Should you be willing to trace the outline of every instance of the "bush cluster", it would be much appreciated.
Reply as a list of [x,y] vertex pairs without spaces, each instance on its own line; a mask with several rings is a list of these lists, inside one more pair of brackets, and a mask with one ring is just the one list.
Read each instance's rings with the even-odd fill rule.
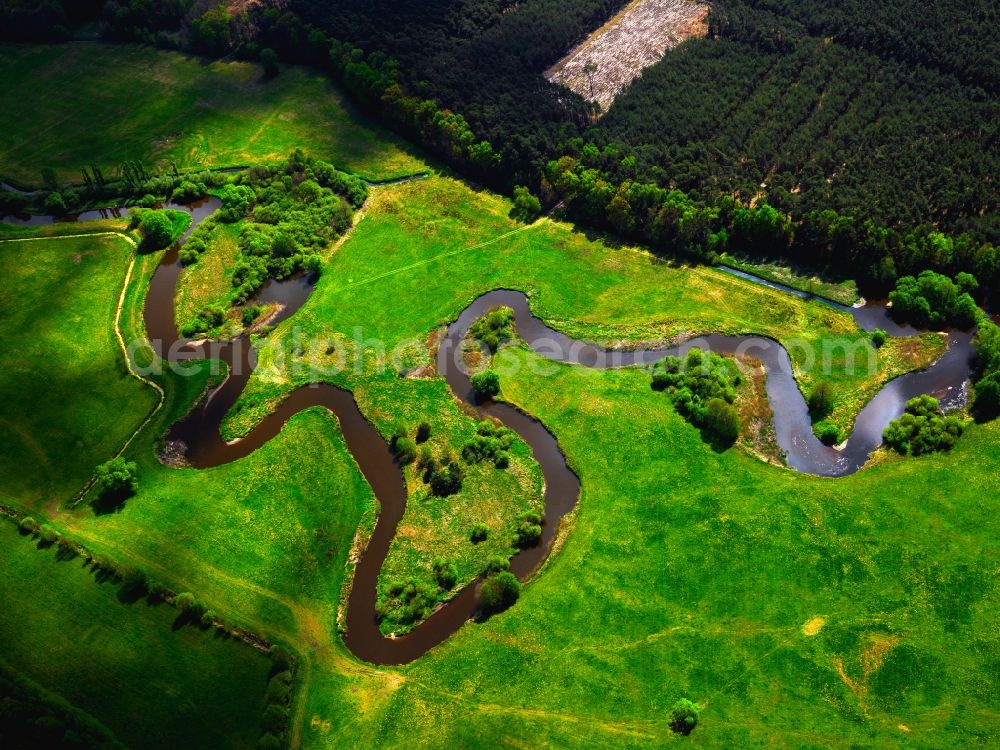
[[394,582],[389,585],[384,596],[379,601],[376,607],[377,614],[381,617],[385,617],[391,612],[396,620],[405,623],[419,622],[427,617],[437,601],[437,588],[425,582],[411,580],[407,582]]
[[[464,479],[464,471],[457,461],[449,454],[439,460],[435,457],[429,445],[424,444],[421,449],[417,465],[423,481],[430,486],[432,494],[439,497],[445,497],[456,494],[461,490]],[[408,448],[412,443],[413,451],[417,449],[411,438],[406,438]]]
[[738,438],[740,427],[739,415],[734,406],[736,390],[742,379],[735,366],[716,353],[691,348],[686,357],[668,356],[653,366],[652,387],[656,390],[664,390],[669,393],[678,412],[693,424],[703,429],[709,438],[729,446]]
[[513,332],[514,313],[511,308],[503,306],[489,312],[474,323],[469,330],[469,334],[488,348],[491,352],[495,353],[501,345],[512,338]]
[[906,276],[899,278],[894,289],[889,296],[892,306],[891,313],[897,320],[909,322],[919,327],[939,327],[950,325],[965,329],[974,325],[981,313],[971,295],[979,288],[979,282],[969,273],[958,273],[954,280],[933,271],[928,270],[921,273],[918,277]]
[[181,331],[183,338],[192,339],[207,333],[215,329],[221,325],[225,318],[225,309],[218,305],[211,305],[204,308],[197,314],[195,318],[182,326]]
[[525,548],[533,546],[538,542],[542,534],[542,528],[543,518],[537,511],[531,510],[523,514],[520,519],[513,542],[514,546],[521,548]]
[[884,430],[883,435],[886,444],[903,454],[919,455],[931,452],[949,450],[963,433],[964,423],[959,417],[943,415],[938,401],[930,395],[923,395],[908,401],[903,415],[889,424]]
[[514,433],[505,427],[485,419],[477,425],[476,435],[463,447],[462,456],[467,463],[480,463],[488,460],[493,462],[498,469],[505,469],[509,464],[510,458],[509,451],[514,439]]
[[[240,253],[233,271],[233,302],[242,304],[252,297],[269,278],[284,279],[300,271],[318,276],[322,269],[321,251],[335,238],[351,226],[354,208],[360,206],[367,197],[367,187],[362,180],[337,170],[328,163],[309,158],[297,150],[279,168],[255,167],[240,174],[220,191],[221,206],[216,220],[223,223],[240,223],[239,242]],[[207,247],[216,224],[206,222],[188,240],[182,252],[182,262],[195,263]]]

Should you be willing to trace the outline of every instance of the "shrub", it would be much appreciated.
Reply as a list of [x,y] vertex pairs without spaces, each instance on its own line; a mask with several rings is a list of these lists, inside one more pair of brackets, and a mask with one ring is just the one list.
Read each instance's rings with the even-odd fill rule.
[[518,600],[521,589],[521,584],[515,576],[508,571],[503,571],[492,574],[484,581],[480,590],[480,600],[485,611],[490,612],[498,612],[509,608]]
[[488,538],[489,529],[484,523],[479,523],[474,525],[470,536],[472,542],[476,543],[484,541]]
[[244,327],[249,327],[261,315],[263,308],[257,305],[250,305],[243,308],[241,315],[241,320]]
[[45,524],[40,527],[39,534],[41,541],[46,545],[51,545],[59,541],[60,537],[59,533],[49,525]]
[[708,433],[720,443],[727,446],[732,444],[738,439],[740,428],[740,422],[739,415],[735,407],[722,399],[714,398],[707,403],[705,409],[704,426]]
[[443,590],[449,590],[453,588],[457,582],[458,574],[455,566],[452,562],[439,557],[433,563],[433,576],[439,587]]
[[96,472],[97,483],[101,490],[102,495],[111,495],[130,496],[138,492],[138,479],[137,474],[138,468],[135,462],[126,461],[123,457],[118,457],[98,466]]
[[195,319],[184,325],[181,330],[182,335],[186,338],[193,338],[207,333],[221,325],[225,318],[225,310],[221,306],[215,305],[203,308],[197,315]]
[[700,707],[695,703],[687,699],[683,698],[675,703],[671,710],[671,727],[672,731],[679,734],[688,735],[696,726],[698,722],[700,714]]
[[542,210],[540,200],[535,196],[531,192],[527,187],[519,186],[515,186],[513,193],[514,205],[510,215],[515,219],[527,223],[534,221],[540,215]]
[[407,465],[416,461],[417,447],[415,442],[412,438],[406,437],[398,437],[393,444],[393,450],[400,465]]
[[886,332],[882,329],[875,329],[872,333],[871,337],[872,343],[875,348],[881,348],[886,342],[888,337]]
[[265,48],[261,50],[259,58],[262,66],[267,76],[275,76],[278,72],[278,55],[272,48]]
[[457,462],[450,462],[430,472],[429,481],[433,494],[439,497],[445,497],[458,493],[461,489],[464,477],[464,473]]
[[416,442],[419,444],[423,444],[430,438],[431,432],[431,426],[426,422],[421,422],[418,426],[416,433]]
[[158,250],[169,246],[173,239],[173,225],[168,215],[160,211],[147,210],[143,212],[139,225],[139,229],[143,236],[143,247],[153,250]]
[[33,535],[38,533],[40,528],[38,522],[33,518],[27,516],[20,520],[19,527],[22,534],[29,535]]
[[138,597],[149,593],[149,583],[146,575],[141,569],[135,568],[130,568],[126,572],[123,578],[123,590],[126,595],[134,596]]
[[500,386],[499,376],[494,370],[488,370],[471,376],[471,383],[475,397],[477,401],[485,401],[493,399],[499,394]]
[[835,401],[833,388],[831,384],[825,381],[816,384],[809,396],[808,401],[808,406],[810,414],[815,420],[821,420],[830,414],[833,410]]
[[510,570],[510,563],[508,559],[504,557],[494,556],[489,559],[484,569],[484,574],[489,575]]
[[58,192],[51,192],[46,197],[44,203],[45,211],[49,214],[59,216],[64,215],[67,210],[63,196]]
[[964,431],[964,422],[955,416],[943,416],[938,401],[929,395],[924,395],[908,401],[904,414],[885,428],[883,435],[886,444],[903,454],[919,455],[931,452],[949,450]]
[[289,718],[289,713],[287,708],[279,704],[272,703],[267,706],[263,715],[263,723],[266,731],[271,733],[277,736],[281,736],[285,731],[287,727]]
[[1000,415],[1000,374],[996,373],[978,381],[975,385],[975,397],[973,409],[977,417],[984,420],[991,420]]
[[219,214],[220,221],[231,223],[238,221],[247,215],[256,201],[256,196],[252,188],[246,185],[230,185],[225,186],[221,192],[221,206]]
[[841,439],[839,427],[827,421],[821,421],[814,426],[814,431],[816,435],[822,443],[828,446],[833,446],[838,444]]
[[509,456],[506,452],[513,443],[514,433],[508,429],[485,419],[477,427],[476,435],[463,447],[462,454],[463,459],[469,463],[479,463],[491,459],[498,468],[505,468],[509,463]]
[[380,600],[377,606],[378,613],[383,616],[391,612],[394,618],[401,622],[415,622],[426,618],[437,600],[437,590],[426,583],[412,580],[406,583],[395,583],[389,586],[387,597]]
[[495,353],[501,344],[511,339],[513,335],[512,325],[514,320],[514,311],[508,307],[501,307],[489,312],[474,323],[470,328],[469,332],[472,337],[483,343],[491,352]]
[[173,602],[175,607],[182,612],[187,612],[193,610],[198,604],[197,600],[193,594],[189,592],[183,592],[176,595]]
[[204,197],[209,192],[207,187],[203,182],[196,183],[190,180],[183,180],[172,192],[170,196],[170,200],[175,203],[182,204],[191,203]]

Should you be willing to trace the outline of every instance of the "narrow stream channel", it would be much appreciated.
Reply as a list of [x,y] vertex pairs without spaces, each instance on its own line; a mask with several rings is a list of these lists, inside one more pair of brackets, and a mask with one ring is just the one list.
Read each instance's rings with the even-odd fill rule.
[[[767,391],[773,412],[777,440],[792,468],[818,476],[839,477],[858,471],[882,441],[882,428],[902,413],[906,400],[926,392],[937,396],[946,407],[961,404],[970,372],[972,333],[950,333],[948,352],[926,370],[901,376],[885,386],[864,408],[843,451],[827,447],[813,436],[806,404],[794,378],[789,355],[781,344],[765,337],[706,335],[675,347],[639,350],[608,350],[557,332],[531,313],[528,298],[521,292],[503,289],[486,292],[465,308],[448,328],[438,352],[437,367],[458,399],[512,429],[528,444],[544,478],[545,521],[540,543],[513,556],[510,569],[523,581],[546,559],[562,518],[577,504],[581,483],[568,465],[555,437],[540,422],[511,405],[491,402],[477,405],[461,357],[461,344],[470,326],[488,310],[504,304],[514,310],[518,335],[539,354],[554,361],[599,368],[649,365],[670,354],[681,354],[695,346],[726,354],[748,354],[761,360],[767,371]],[[305,409],[320,405],[337,416],[348,447],[381,504],[376,528],[357,565],[348,603],[345,645],[359,659],[378,664],[403,664],[417,659],[478,615],[478,582],[471,584],[407,635],[392,639],[381,634],[375,611],[378,577],[407,504],[403,474],[383,437],[364,417],[350,392],[328,384],[311,384],[294,390],[244,438],[228,444],[219,431],[222,420],[243,391],[257,362],[248,335],[225,341],[187,342],[179,336],[174,317],[174,300],[181,269],[178,245],[165,253],[151,281],[143,312],[149,342],[163,359],[177,363],[198,359],[216,359],[228,363],[230,375],[203,403],[171,428],[167,439],[184,443],[186,459],[197,468],[215,467],[245,457],[277,435],[290,418]],[[274,325],[291,316],[307,301],[313,286],[302,278],[269,283],[253,301],[282,303]],[[893,323],[883,305],[854,308],[833,304],[851,315],[865,331],[880,327],[892,336],[915,335],[916,330]],[[207,199],[191,206],[170,206],[191,212],[194,226],[218,208],[217,199]]]

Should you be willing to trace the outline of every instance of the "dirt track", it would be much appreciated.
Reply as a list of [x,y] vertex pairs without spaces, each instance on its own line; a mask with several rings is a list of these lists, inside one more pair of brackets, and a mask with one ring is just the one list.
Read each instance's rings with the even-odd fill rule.
[[546,79],[569,88],[590,101],[596,102],[604,112],[610,107],[615,97],[648,67],[659,61],[667,51],[689,37],[707,35],[708,6],[694,0],[635,0],[561,60],[545,72]]

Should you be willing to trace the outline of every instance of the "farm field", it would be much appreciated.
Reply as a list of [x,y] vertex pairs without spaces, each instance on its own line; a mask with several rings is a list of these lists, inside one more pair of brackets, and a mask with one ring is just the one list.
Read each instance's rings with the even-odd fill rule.
[[124,604],[117,584],[97,577],[78,557],[59,559],[55,548],[38,549],[35,541],[20,536],[12,523],[5,519],[0,522],[0,556],[4,572],[0,585],[4,606],[0,612],[0,639],[4,643],[3,660],[16,670],[88,713],[112,730],[118,739],[129,746],[155,748],[241,748],[253,745],[261,731],[261,718],[270,665],[268,657],[238,641],[221,639],[192,626],[174,627],[178,612],[166,604],[150,605],[144,599]]
[[[301,68],[289,68],[273,78],[265,78],[259,66],[237,62],[207,62],[183,55],[139,46],[76,43],[50,47],[32,46],[0,46],[0,68],[5,84],[0,95],[0,127],[6,135],[0,149],[0,179],[33,188],[42,184],[41,169],[53,169],[58,182],[80,183],[82,169],[94,163],[109,175],[124,161],[140,160],[150,169],[168,170],[172,162],[181,172],[279,161],[304,143],[317,156],[370,179],[388,179],[418,172],[426,168],[410,147],[356,113],[324,77]],[[26,109],[16,105],[29,99],[33,105]]]

